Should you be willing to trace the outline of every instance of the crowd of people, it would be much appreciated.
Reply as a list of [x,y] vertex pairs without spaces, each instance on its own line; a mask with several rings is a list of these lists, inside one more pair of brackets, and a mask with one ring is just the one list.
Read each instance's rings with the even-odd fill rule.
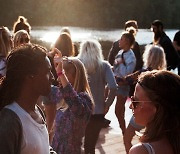
[[[108,60],[104,60],[102,47],[98,40],[85,40],[80,43],[80,48],[72,41],[70,31],[68,27],[62,28],[56,42],[50,47],[50,51],[40,45],[34,44],[31,38],[31,27],[26,18],[20,15],[14,24],[12,33],[6,26],[0,27],[0,151],[4,154],[78,154],[82,153],[89,154],[95,154],[95,149],[99,136],[101,130],[108,121],[105,117],[116,97],[115,111],[122,133],[126,154],[180,154],[180,148],[180,75],[180,30],[176,33],[172,42],[166,34],[164,30],[164,24],[159,20],[154,20],[151,25],[152,32],[154,33],[154,37],[151,43],[145,47],[145,51],[141,51],[138,43],[135,39],[138,29],[137,21],[133,20],[128,20],[124,26],[124,32],[119,35],[119,39],[113,43],[108,56]],[[133,114],[128,124],[126,124],[125,117],[125,103],[129,97],[131,100],[130,108]],[[134,145],[131,144],[135,131],[139,131],[143,129],[143,133],[138,144]],[[172,72],[176,67],[178,70],[178,75]]]

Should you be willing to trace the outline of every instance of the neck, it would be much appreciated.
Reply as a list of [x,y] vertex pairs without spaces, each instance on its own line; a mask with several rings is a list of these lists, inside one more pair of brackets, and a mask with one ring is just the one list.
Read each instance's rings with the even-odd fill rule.
[[124,52],[126,52],[130,50],[130,47],[126,47],[122,50],[124,50]]
[[23,96],[21,97],[19,97],[16,101],[19,106],[29,113],[30,113],[30,112],[35,110],[35,106],[37,102],[37,98],[30,98]]

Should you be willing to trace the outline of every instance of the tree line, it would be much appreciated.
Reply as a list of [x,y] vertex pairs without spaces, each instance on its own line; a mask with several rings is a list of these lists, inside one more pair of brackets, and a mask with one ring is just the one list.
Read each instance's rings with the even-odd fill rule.
[[11,27],[19,15],[24,15],[32,26],[56,26],[54,25],[63,26],[74,26],[83,27],[106,28],[123,28],[124,22],[130,19],[134,19],[138,21],[139,28],[150,28],[150,24],[154,19],[158,19],[162,20],[165,25],[165,28],[180,28],[180,0],[117,0],[12,0],[0,0],[0,26],[4,25]]

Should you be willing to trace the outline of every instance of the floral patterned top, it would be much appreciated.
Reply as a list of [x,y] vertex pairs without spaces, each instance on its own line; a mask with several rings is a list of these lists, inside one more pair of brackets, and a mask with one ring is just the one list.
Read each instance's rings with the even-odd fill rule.
[[92,112],[92,104],[91,100],[89,96],[86,92],[83,92],[77,93],[69,83],[65,88],[59,88],[55,86],[51,88],[53,89],[51,91],[50,98],[51,102],[56,104],[63,98],[68,105],[68,107],[65,111],[61,111],[61,109],[58,109],[56,114],[55,123],[55,133],[53,138],[52,145],[53,149],[59,154],[80,154],[81,152],[82,137],[84,136],[86,126],[88,122]]

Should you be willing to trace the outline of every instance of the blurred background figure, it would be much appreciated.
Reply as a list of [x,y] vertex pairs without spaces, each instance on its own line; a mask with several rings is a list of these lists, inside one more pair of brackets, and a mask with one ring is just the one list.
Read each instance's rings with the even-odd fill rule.
[[8,28],[3,26],[4,27],[0,27],[0,78],[1,78],[5,75],[6,71],[6,58],[8,55],[13,46],[12,36]]
[[29,43],[30,43],[30,37],[27,31],[23,30],[21,30],[17,31],[14,35],[13,41],[14,43],[14,47],[16,47],[22,44]]
[[[72,38],[71,33],[68,27],[62,27],[61,32],[62,33],[68,33],[70,36],[72,40]],[[74,56],[77,56],[79,52],[78,53],[78,48],[76,44],[73,42],[74,50]]]
[[66,32],[62,32],[57,39],[54,45],[53,44],[53,48],[56,48],[61,51],[62,55],[65,56],[69,57],[74,56],[75,56],[74,47],[74,46],[71,39],[70,35]]
[[[180,56],[180,29],[178,32],[177,31],[174,37],[173,42],[174,47],[176,50],[179,56]],[[179,59],[178,68],[178,75],[180,75],[180,61]]]
[[[142,57],[140,49],[138,42],[135,41],[132,47],[132,49],[135,55],[136,59],[136,66],[134,71],[141,69],[143,65]],[[109,52],[108,59],[109,62],[112,66],[114,63],[115,57],[117,54],[119,50],[120,52],[121,48],[119,46],[119,40],[118,40],[114,42]],[[125,31],[132,31],[133,29],[133,33],[132,33],[134,36],[135,37],[138,31],[138,26],[137,21],[133,20],[129,20],[125,23],[124,27]]]
[[163,21],[158,20],[154,20],[151,24],[151,30],[153,31],[154,35],[153,45],[154,44],[158,44],[162,46],[166,55],[167,67],[168,70],[174,69],[173,70],[177,67],[180,60],[180,59],[175,49],[174,48],[172,43],[170,39],[166,34],[164,31],[164,26],[162,22]]
[[15,33],[20,30],[25,30],[29,33],[27,34],[30,34],[31,28],[30,24],[28,23],[26,18],[23,16],[19,16],[16,22],[14,23],[13,28],[13,33]]

